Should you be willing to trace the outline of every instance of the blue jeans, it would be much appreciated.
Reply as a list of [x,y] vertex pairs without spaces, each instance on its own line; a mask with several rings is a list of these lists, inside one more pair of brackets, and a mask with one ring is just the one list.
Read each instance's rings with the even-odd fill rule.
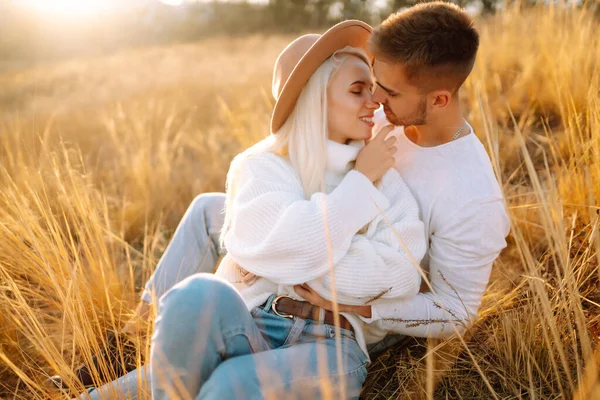
[[177,283],[194,274],[200,272],[212,273],[216,269],[221,251],[219,240],[221,228],[224,222],[224,205],[226,196],[222,193],[207,193],[197,196],[191,203],[179,224],[169,244],[158,263],[153,274],[149,279],[142,294],[142,300],[148,303],[154,303],[153,299],[158,299]]
[[[214,272],[221,250],[219,246],[219,234],[223,221],[222,211],[226,195],[219,193],[209,193],[200,195],[194,199],[181,221],[169,245],[160,260],[153,275],[147,283],[142,298],[145,302],[151,303],[153,298],[159,298],[177,283],[198,272]],[[94,399],[107,398],[114,399],[137,399],[139,394],[145,394],[150,392],[149,385],[150,374],[146,365],[98,389],[92,389],[89,393],[83,394],[79,398]],[[404,335],[388,335],[382,341],[368,346],[371,357],[405,339]],[[307,325],[316,327],[308,321]],[[285,320],[288,325],[290,320]]]
[[[291,319],[274,315],[270,308],[273,296],[261,307],[255,307],[250,313],[236,289],[226,281],[211,274],[198,274],[178,284],[161,299],[152,341],[151,360],[152,375],[150,379],[153,399],[183,398],[208,399],[257,399],[268,398],[279,399],[285,397],[315,399],[323,398],[324,381],[333,398],[357,398],[367,374],[366,368],[367,358],[358,345],[352,332],[343,330],[337,339],[332,326],[298,318]],[[341,344],[341,364],[336,357],[336,338]]]
[[[153,337],[150,363],[152,372],[148,374],[153,400],[178,398],[227,400],[242,399],[321,399],[357,399],[367,375],[367,359],[356,341],[352,331],[340,329],[340,335],[336,337],[333,326],[299,318],[290,319],[275,315],[271,309],[272,295],[266,303],[248,312],[245,303],[234,287],[222,279],[210,274],[197,274],[179,283],[161,299]],[[130,373],[132,383],[137,384],[137,373]],[[340,354],[336,353],[336,342],[339,342]]]

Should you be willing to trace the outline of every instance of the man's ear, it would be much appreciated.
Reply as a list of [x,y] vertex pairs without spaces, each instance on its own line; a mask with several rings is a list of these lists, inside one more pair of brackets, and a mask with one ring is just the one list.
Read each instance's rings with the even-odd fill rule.
[[433,106],[436,107],[443,108],[447,106],[450,102],[452,97],[452,93],[450,91],[444,90],[438,90],[432,94],[433,98]]

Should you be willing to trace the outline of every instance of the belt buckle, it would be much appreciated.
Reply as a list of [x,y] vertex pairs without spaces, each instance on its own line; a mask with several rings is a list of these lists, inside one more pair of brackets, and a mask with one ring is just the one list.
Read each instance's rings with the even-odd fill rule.
[[285,297],[290,297],[287,295],[278,295],[273,301],[271,305],[271,308],[274,313],[278,316],[285,318],[294,319],[294,316],[290,314],[285,314],[279,313],[276,307],[278,300]]

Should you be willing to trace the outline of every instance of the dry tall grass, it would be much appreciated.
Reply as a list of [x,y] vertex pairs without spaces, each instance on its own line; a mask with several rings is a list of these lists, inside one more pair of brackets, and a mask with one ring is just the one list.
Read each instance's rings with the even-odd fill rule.
[[[141,286],[150,274],[189,201],[199,192],[222,189],[230,157],[267,133],[271,100],[269,87],[272,62],[289,37],[255,37],[243,39],[217,39],[195,44],[130,51],[104,58],[77,60],[0,75],[0,398],[50,398],[41,385],[47,376],[67,372],[94,352],[107,329],[117,329],[132,312]],[[438,398],[600,398],[597,343],[600,335],[599,302],[600,220],[600,39],[592,11],[542,7],[525,13],[514,9],[481,23],[482,45],[477,68],[463,90],[469,119],[489,151],[506,196],[513,225],[508,247],[497,261],[479,318],[465,344],[441,343],[435,351],[388,352],[373,365],[364,391],[366,398],[394,398],[409,393]],[[148,354],[145,340],[139,337],[139,363]]]

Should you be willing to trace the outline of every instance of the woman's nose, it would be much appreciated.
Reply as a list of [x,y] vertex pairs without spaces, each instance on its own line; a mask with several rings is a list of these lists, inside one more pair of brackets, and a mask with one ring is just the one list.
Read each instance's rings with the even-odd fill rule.
[[373,96],[370,94],[368,97],[368,98],[365,103],[365,108],[369,109],[370,110],[376,110],[381,105],[373,100]]

